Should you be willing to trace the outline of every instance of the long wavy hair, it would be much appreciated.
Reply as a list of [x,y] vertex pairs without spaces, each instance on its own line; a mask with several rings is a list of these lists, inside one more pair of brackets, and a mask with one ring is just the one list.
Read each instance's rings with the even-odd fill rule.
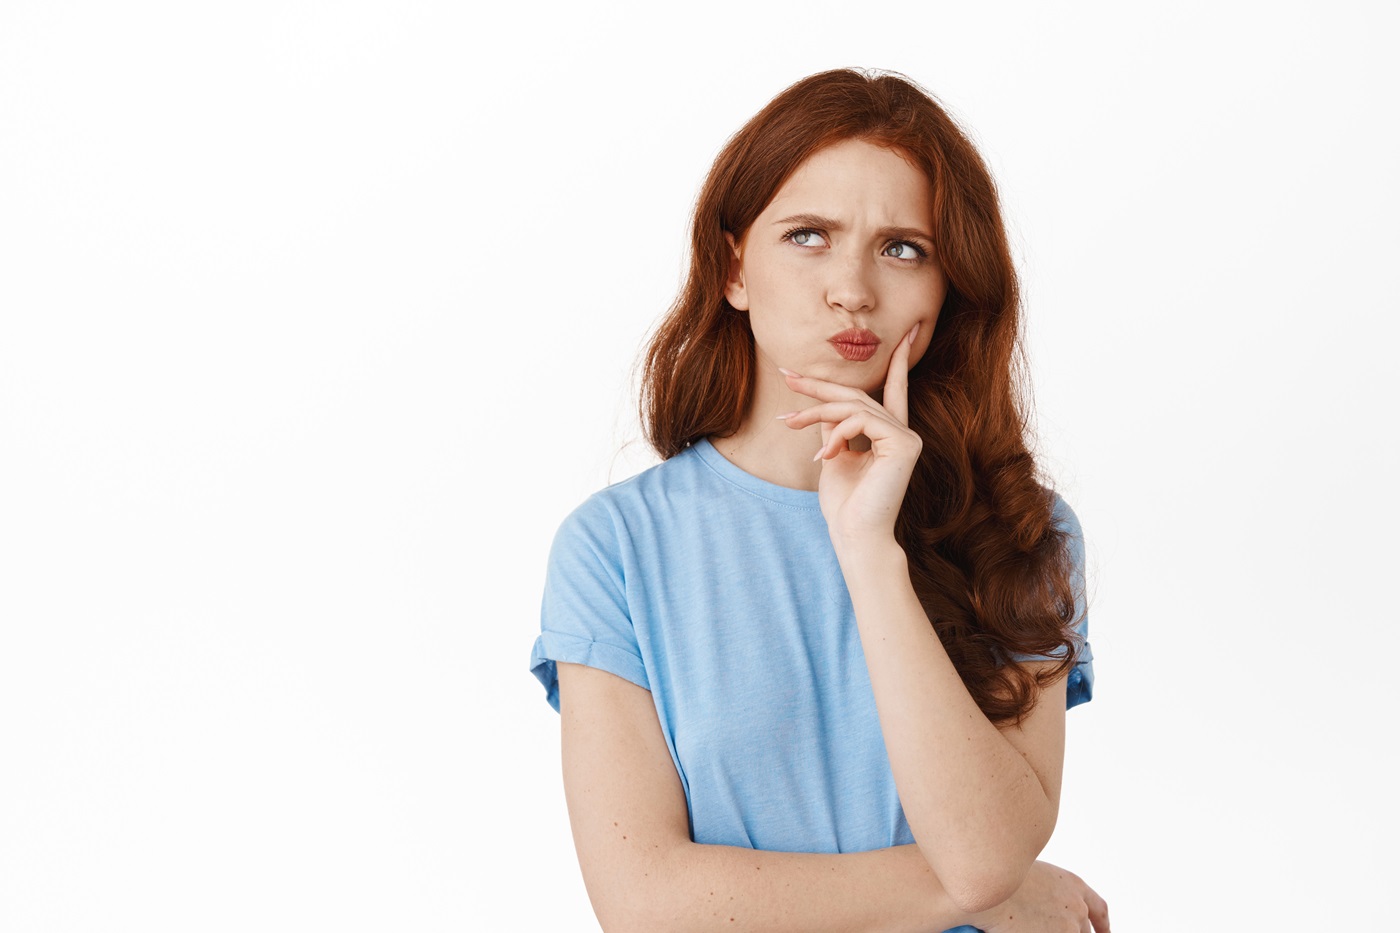
[[[943,109],[920,87],[899,76],[842,69],[809,76],[779,94],[728,141],[707,176],[693,213],[689,277],[645,349],[641,379],[641,417],[648,442],[666,460],[707,435],[729,436],[738,430],[754,396],[755,350],[747,315],[734,310],[724,298],[730,255],[726,232],[739,240],[792,173],[814,152],[840,141],[857,138],[900,151],[924,170],[932,184],[935,252],[950,284],[928,350],[909,375],[909,423],[924,442],[897,521],[895,535],[908,556],[913,587],[970,694],[992,722],[1018,721],[1032,708],[1041,688],[1067,673],[1079,648],[1074,630],[1075,606],[1068,541],[1051,517],[1055,495],[1037,481],[1036,465],[1026,443],[1025,368],[1019,338],[1020,295],[994,182],[974,146]],[[1017,655],[1061,655],[1059,663],[1036,674],[1015,661]]]

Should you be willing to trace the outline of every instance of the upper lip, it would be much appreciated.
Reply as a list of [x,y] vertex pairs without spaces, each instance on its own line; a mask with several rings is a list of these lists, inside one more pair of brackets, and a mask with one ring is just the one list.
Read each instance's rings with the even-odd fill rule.
[[877,345],[881,342],[879,337],[873,332],[864,328],[850,328],[829,338],[829,342],[863,345]]

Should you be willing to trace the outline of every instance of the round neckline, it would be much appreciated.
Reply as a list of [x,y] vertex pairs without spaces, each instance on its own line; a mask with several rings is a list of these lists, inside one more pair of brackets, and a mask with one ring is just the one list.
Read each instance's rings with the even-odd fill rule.
[[817,491],[797,489],[778,485],[751,474],[734,464],[718,451],[707,436],[693,442],[692,447],[704,462],[723,479],[758,497],[783,505],[820,511],[819,495]]

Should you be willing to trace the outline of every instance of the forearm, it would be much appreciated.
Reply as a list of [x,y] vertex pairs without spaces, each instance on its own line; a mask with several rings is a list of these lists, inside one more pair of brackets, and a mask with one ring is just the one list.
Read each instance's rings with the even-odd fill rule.
[[983,882],[964,879],[1001,878],[1004,896],[1019,883],[1019,873],[1031,866],[1053,829],[1057,807],[1031,766],[979,709],[945,651],[912,587],[905,553],[893,542],[837,548],[853,603],[887,751],[906,819],[934,871],[967,903],[967,888],[980,888]]
[[650,902],[633,913],[632,928],[669,933],[758,930],[768,933],[868,933],[936,933],[967,921],[969,915],[958,908],[940,884],[922,853],[913,845],[857,853],[827,854],[773,852],[738,847],[683,843],[655,863],[657,877],[636,893]]

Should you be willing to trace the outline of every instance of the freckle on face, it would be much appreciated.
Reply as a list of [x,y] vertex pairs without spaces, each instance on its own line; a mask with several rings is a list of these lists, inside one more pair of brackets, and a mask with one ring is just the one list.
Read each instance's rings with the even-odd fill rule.
[[[929,178],[900,152],[859,140],[846,140],[811,155],[782,186],[761,213],[746,239],[744,301],[761,362],[806,371],[803,360],[824,368],[820,373],[871,392],[882,388],[892,351],[916,318],[930,331],[948,284],[936,260],[908,266],[895,265],[882,249],[883,227],[904,227],[919,231],[933,228],[932,189]],[[833,360],[836,351],[827,341],[835,331],[856,324],[874,331],[883,344],[877,354],[858,362]],[[826,274],[827,258],[845,257],[846,243],[869,248],[870,273],[852,280]],[[788,222],[812,215],[831,219],[832,230],[820,235],[813,250],[798,249]]]

